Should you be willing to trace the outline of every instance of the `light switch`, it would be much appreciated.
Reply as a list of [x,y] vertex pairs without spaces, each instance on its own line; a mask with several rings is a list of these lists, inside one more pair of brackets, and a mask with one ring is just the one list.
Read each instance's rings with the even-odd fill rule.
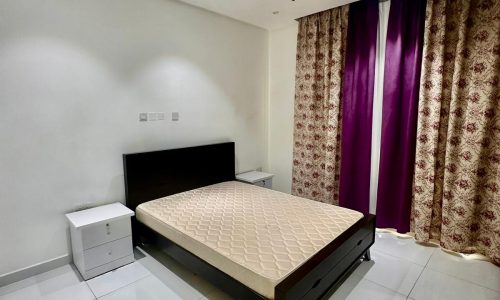
[[153,112],[149,112],[151,113],[148,113],[148,120],[151,121],[156,121],[157,119],[157,113]]
[[179,119],[179,113],[177,112],[172,112],[172,121],[178,121]]
[[157,119],[160,120],[165,120],[165,113],[163,112],[158,112],[157,115]]
[[147,115],[147,113],[139,113],[139,120],[140,122],[144,122],[148,120]]

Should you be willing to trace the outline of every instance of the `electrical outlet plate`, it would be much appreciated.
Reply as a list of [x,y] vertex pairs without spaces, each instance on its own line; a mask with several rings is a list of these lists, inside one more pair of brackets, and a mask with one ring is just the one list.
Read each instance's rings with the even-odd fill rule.
[[156,121],[157,119],[157,113],[155,112],[152,112],[148,113],[148,120],[151,121]]
[[146,117],[148,117],[147,113],[139,113],[139,120],[140,122],[144,122],[148,120],[148,118]]
[[165,113],[163,112],[158,112],[157,115],[157,119],[160,120],[165,120]]

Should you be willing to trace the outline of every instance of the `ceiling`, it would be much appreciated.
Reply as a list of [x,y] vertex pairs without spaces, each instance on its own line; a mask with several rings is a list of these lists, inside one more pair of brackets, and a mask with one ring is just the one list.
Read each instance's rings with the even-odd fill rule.
[[203,8],[210,11],[236,19],[269,30],[274,30],[286,27],[293,24],[295,19],[328,9],[346,4],[358,0],[262,0],[179,0],[191,5]]

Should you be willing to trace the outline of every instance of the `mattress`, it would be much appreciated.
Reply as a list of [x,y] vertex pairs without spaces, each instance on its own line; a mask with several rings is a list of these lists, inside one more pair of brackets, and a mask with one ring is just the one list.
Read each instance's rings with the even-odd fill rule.
[[192,190],[144,203],[138,206],[136,210],[137,219],[144,224],[255,291],[269,299],[274,299],[274,288],[280,282],[343,232],[364,216],[360,213],[352,210],[305,199],[276,191],[234,181],[229,181]]

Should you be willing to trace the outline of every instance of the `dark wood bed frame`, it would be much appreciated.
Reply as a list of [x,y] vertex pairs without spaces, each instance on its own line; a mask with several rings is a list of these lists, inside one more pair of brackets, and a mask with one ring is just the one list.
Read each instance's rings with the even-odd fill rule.
[[[235,180],[235,167],[234,142],[210,145],[123,155],[127,206],[133,210],[142,203],[159,198],[197,188],[226,181]],[[375,215],[366,215],[284,279],[275,288],[275,299],[320,299],[329,297],[352,272],[360,264],[362,259],[370,260],[369,248],[375,241]],[[266,299],[251,289],[150,228],[134,219],[132,225],[134,245],[153,244],[184,266],[236,299]]]

